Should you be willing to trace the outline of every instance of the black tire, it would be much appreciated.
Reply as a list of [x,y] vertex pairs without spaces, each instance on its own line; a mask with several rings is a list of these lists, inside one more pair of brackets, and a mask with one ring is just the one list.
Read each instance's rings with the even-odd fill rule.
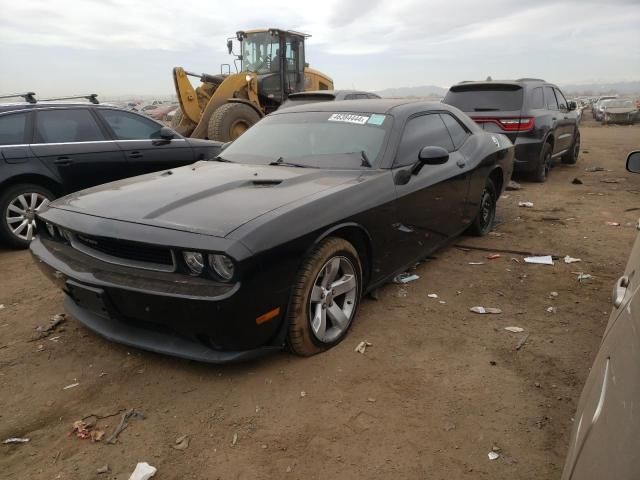
[[580,148],[580,134],[578,131],[575,136],[571,147],[569,151],[563,156],[562,161],[565,164],[576,164],[579,156]]
[[[8,210],[11,204],[22,195],[27,195],[27,199],[33,194],[37,194],[43,197],[48,201],[52,201],[55,197],[52,192],[47,189],[35,184],[17,184],[9,188],[0,195],[0,241],[11,248],[22,249],[28,248],[31,239],[24,239],[14,233],[10,225],[8,217],[15,218],[20,215],[13,211]],[[28,208],[28,218],[30,221],[33,217],[33,212]],[[12,221],[11,225],[16,225]]]
[[[320,243],[306,258],[298,273],[293,289],[287,314],[288,327],[287,344],[290,351],[301,356],[311,356],[329,349],[341,342],[347,334],[357,313],[362,293],[362,268],[359,256],[353,245],[342,238],[330,237]],[[355,295],[349,304],[351,311],[348,324],[341,332],[338,337],[330,341],[322,341],[318,339],[312,327],[311,309],[311,294],[314,287],[321,279],[326,267],[333,259],[346,260],[352,268],[355,281]],[[325,312],[326,322],[330,322],[329,313]],[[347,298],[346,294],[342,300],[346,306]],[[334,303],[339,307],[339,299]]]
[[533,179],[537,182],[542,183],[546,181],[550,170],[552,165],[552,148],[550,144],[546,142],[541,153],[541,157],[540,162],[537,167],[533,175]]
[[241,103],[227,103],[217,108],[211,116],[209,120],[208,129],[208,139],[226,142],[232,141],[237,138],[260,119],[260,115],[251,106]]
[[480,200],[480,208],[478,213],[470,226],[468,231],[471,235],[478,236],[485,236],[492,230],[496,215],[497,195],[495,185],[491,179],[487,179],[487,181]]

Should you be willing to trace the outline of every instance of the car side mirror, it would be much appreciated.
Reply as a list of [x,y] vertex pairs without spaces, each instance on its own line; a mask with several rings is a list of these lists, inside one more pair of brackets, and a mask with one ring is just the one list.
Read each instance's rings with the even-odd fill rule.
[[626,164],[626,168],[629,172],[636,173],[640,173],[640,151],[634,151],[628,155]]
[[577,106],[576,102],[574,101],[569,101],[568,104],[568,110],[571,111],[576,110]]
[[437,146],[428,146],[421,149],[418,156],[418,162],[414,166],[412,172],[414,175],[418,174],[424,165],[438,165],[446,163],[449,158],[449,152],[444,148]]
[[175,138],[176,134],[171,128],[165,126],[160,129],[160,137],[164,140],[170,140],[174,138]]
[[233,42],[230,38],[228,41],[227,39],[227,45],[228,53],[231,54],[232,54],[233,48]]

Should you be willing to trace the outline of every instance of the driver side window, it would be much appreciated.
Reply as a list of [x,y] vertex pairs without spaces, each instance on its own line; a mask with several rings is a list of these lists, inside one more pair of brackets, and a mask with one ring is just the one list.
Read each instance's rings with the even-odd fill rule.
[[450,152],[454,150],[454,146],[448,131],[439,114],[427,114],[411,118],[406,123],[394,163],[393,168],[408,166],[415,164],[418,160],[419,153],[423,147],[430,146],[438,146],[443,148]]

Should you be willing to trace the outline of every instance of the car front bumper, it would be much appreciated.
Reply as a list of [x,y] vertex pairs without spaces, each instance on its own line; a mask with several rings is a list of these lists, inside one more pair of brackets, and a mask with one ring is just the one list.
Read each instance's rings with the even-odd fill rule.
[[[83,254],[62,243],[37,237],[31,244],[31,251],[36,263],[47,276],[65,292],[64,307],[70,315],[91,330],[112,341],[154,352],[203,362],[220,364],[252,359],[283,348],[286,324],[283,320],[289,291],[251,293],[251,287],[237,283],[229,285],[188,278],[177,281],[174,274],[151,272],[109,264]],[[279,308],[279,314],[269,321],[257,323],[256,319],[265,313]]]

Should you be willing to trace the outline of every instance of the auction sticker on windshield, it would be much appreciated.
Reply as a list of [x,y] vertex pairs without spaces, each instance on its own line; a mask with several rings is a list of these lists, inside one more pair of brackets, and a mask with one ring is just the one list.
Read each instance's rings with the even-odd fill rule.
[[328,119],[328,121],[343,122],[352,123],[362,125],[366,124],[370,116],[363,116],[354,114],[334,113]]

